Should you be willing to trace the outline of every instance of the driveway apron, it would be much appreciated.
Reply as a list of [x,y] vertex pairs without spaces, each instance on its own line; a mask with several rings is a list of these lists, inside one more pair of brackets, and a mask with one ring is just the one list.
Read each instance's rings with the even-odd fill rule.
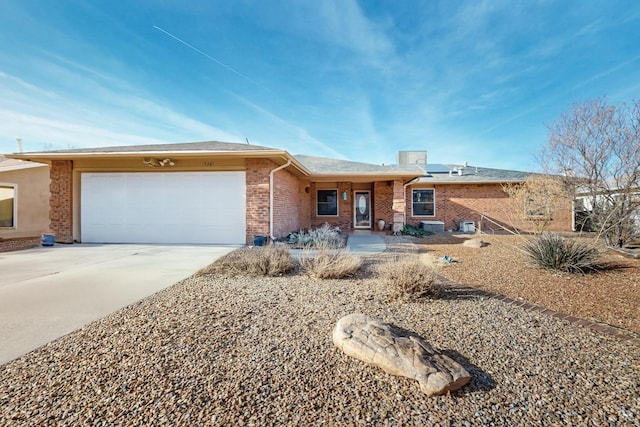
[[5,363],[134,302],[144,298],[189,276],[237,247],[231,246],[136,245],[104,245],[76,244],[36,248],[23,251],[0,253],[0,365]]

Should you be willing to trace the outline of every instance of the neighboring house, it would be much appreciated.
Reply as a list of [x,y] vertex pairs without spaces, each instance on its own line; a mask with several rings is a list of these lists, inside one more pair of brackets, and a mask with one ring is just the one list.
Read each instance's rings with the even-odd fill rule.
[[[245,144],[214,142],[96,148],[13,154],[13,158],[45,162],[51,164],[51,228],[58,242],[250,244],[255,236],[283,237],[294,231],[316,227],[326,222],[346,230],[373,230],[378,219],[384,219],[387,225],[400,229],[404,223],[419,225],[423,220],[441,221],[449,228],[457,227],[461,221],[479,222],[483,216],[498,224],[509,224],[510,216],[506,211],[506,194],[501,188],[505,182],[522,182],[527,173],[480,168],[426,165],[426,151],[423,158],[412,164],[413,157],[400,155],[401,165],[387,166],[291,154],[284,150]],[[571,230],[571,213],[553,223],[557,229]]]
[[0,155],[0,250],[15,249],[31,246],[38,243],[42,233],[47,231],[49,227],[49,178],[50,174],[48,165],[46,164],[10,159]]
[[[628,207],[635,206],[635,208],[630,216],[633,226],[633,231],[640,236],[640,188],[633,187],[625,198],[622,191],[615,189],[601,192],[595,195],[596,203],[600,205],[607,204],[611,207],[614,200],[618,203],[625,199]],[[575,203],[575,227],[577,230],[590,231],[599,231],[593,227],[589,218],[593,213],[593,197],[585,188],[577,187]]]

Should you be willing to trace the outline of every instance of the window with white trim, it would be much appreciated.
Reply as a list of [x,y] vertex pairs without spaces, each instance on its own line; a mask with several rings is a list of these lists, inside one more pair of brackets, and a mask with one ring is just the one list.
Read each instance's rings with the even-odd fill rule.
[[338,216],[338,193],[337,189],[318,189],[317,192],[317,216]]
[[17,208],[16,199],[16,186],[11,184],[0,184],[0,228],[14,228],[16,224],[16,206]]
[[421,216],[427,217],[431,217],[435,216],[435,194],[434,189],[412,189],[412,216],[418,217]]

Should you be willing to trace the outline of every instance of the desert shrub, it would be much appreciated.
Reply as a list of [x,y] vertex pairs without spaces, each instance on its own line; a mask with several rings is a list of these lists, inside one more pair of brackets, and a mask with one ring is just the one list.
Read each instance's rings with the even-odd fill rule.
[[417,227],[413,226],[409,224],[404,224],[402,231],[401,229],[401,234],[406,235],[417,237],[429,236],[433,234],[433,232]]
[[546,232],[527,242],[523,247],[524,251],[534,263],[536,265],[547,270],[583,274],[589,271],[597,271],[600,267],[599,260],[599,251],[594,247],[584,243],[580,243],[563,237],[557,233]]
[[438,280],[436,272],[430,267],[420,260],[419,256],[408,256],[406,257],[393,259],[386,262],[381,265],[381,277],[385,284],[389,290],[391,299],[410,300],[414,300],[424,298],[437,298],[442,296],[443,289]]
[[344,236],[338,227],[333,227],[327,223],[326,223],[319,227],[308,231],[300,230],[299,232],[290,234],[288,239],[290,244],[297,245],[303,247],[314,247],[319,248],[326,247],[339,248],[344,246],[345,240]]
[[249,276],[279,276],[292,271],[294,267],[294,263],[288,248],[282,245],[269,245],[261,247],[244,247],[233,251],[223,256],[208,266],[198,271],[195,275],[209,275],[216,274],[226,276],[248,275]]
[[309,276],[324,279],[339,279],[353,276],[358,270],[362,264],[362,259],[358,256],[352,255],[346,250],[328,245],[320,246],[313,249],[305,248],[299,256],[299,262],[301,267]]

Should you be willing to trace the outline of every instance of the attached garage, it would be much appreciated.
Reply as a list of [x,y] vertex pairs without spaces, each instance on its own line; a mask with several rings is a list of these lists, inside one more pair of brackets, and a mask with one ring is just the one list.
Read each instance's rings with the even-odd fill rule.
[[245,172],[148,172],[102,173],[86,172],[81,174],[80,203],[80,219],[81,241],[85,243],[127,243],[244,244],[246,239],[246,181]]

